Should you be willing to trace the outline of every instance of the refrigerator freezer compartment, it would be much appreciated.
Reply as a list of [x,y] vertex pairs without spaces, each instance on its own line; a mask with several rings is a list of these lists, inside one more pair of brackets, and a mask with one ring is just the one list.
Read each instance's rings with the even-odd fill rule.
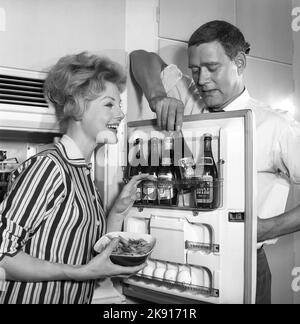
[[149,234],[149,219],[141,217],[131,217],[126,219],[126,231],[129,232],[141,233],[145,234]]
[[177,263],[185,263],[186,259],[185,245],[184,236],[184,227],[187,220],[180,218],[171,218],[167,217],[153,216],[150,221],[150,234],[156,238],[156,245],[153,251],[151,256],[153,259],[167,261]]

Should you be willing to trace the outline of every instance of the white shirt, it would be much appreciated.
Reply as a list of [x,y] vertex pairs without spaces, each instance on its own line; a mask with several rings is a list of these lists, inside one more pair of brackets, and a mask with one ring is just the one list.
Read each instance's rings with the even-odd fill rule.
[[[257,197],[258,207],[258,216],[261,218],[268,218],[277,216],[285,211],[286,204],[289,190],[289,181],[300,184],[300,124],[289,116],[286,112],[274,110],[262,103],[251,98],[247,88],[241,95],[224,108],[225,111],[232,111],[246,109],[251,109],[255,115],[256,125],[256,134],[257,142],[256,144],[258,193]],[[162,71],[161,76],[162,81],[168,96],[182,100],[185,106],[185,115],[204,113],[208,112],[192,79],[184,74],[174,65],[169,65]],[[271,244],[278,240],[271,240],[263,243]]]

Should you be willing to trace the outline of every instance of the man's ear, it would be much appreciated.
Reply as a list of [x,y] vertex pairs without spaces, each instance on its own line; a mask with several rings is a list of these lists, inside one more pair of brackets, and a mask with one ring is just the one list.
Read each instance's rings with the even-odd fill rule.
[[242,75],[247,65],[247,60],[246,56],[244,52],[239,52],[235,58],[234,61],[237,67],[238,73],[240,75]]

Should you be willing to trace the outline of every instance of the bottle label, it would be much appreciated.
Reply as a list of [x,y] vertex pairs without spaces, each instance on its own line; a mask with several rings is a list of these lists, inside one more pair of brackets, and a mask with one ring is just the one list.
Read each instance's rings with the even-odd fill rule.
[[137,188],[136,195],[136,201],[141,201],[142,197],[142,189],[139,185]]
[[156,185],[151,181],[145,181],[143,184],[143,200],[154,201],[157,199],[157,192]]
[[162,160],[162,165],[171,165],[172,162],[170,157],[163,157]]
[[173,185],[168,183],[160,183],[158,186],[158,195],[160,200],[168,200],[173,198],[174,196],[174,192]]
[[172,138],[166,138],[164,141],[164,148],[165,150],[169,150],[173,149],[173,142]]
[[213,202],[213,194],[214,190],[213,185],[213,177],[211,176],[205,175],[197,185],[196,190],[196,203],[199,204],[209,204]]

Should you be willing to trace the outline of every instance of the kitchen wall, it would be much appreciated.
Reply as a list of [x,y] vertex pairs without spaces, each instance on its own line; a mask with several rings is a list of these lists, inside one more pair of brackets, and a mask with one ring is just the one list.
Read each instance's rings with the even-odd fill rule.
[[[125,9],[126,0],[18,0],[0,0],[0,14],[5,17],[5,24],[2,19],[0,30],[0,66],[34,70],[45,71],[61,57],[65,55],[87,51],[107,56],[123,65],[126,65],[125,40]],[[107,196],[104,190],[104,183],[108,178],[114,184],[108,189],[118,192],[118,188],[111,188],[117,182],[114,173],[115,169],[108,170],[110,177],[106,174],[103,166],[107,155],[119,149],[116,147],[109,148],[105,146],[101,148],[95,156],[97,161],[96,176],[96,182],[105,200],[108,204]],[[110,199],[114,198],[115,194]]]
[[189,0],[185,1],[161,0],[160,5],[159,35],[160,41],[160,54],[169,62],[176,61],[187,74],[191,73],[187,68],[187,58],[185,53],[186,43],[194,30],[207,21],[215,19],[226,20],[236,25],[241,29],[252,46],[245,75],[245,82],[252,96],[269,104],[278,109],[292,110],[293,90],[293,55],[292,50],[293,44],[291,28],[291,16],[292,4],[291,0],[228,0],[224,1],[214,0],[209,2],[202,0]]
[[64,55],[84,51],[91,51],[97,53],[110,55],[110,57],[123,63],[125,59],[124,51],[125,47],[125,0],[39,0],[0,0],[0,8],[5,12],[6,22],[4,31],[0,31],[0,65],[35,70],[46,70],[48,66],[56,62],[58,58]]

